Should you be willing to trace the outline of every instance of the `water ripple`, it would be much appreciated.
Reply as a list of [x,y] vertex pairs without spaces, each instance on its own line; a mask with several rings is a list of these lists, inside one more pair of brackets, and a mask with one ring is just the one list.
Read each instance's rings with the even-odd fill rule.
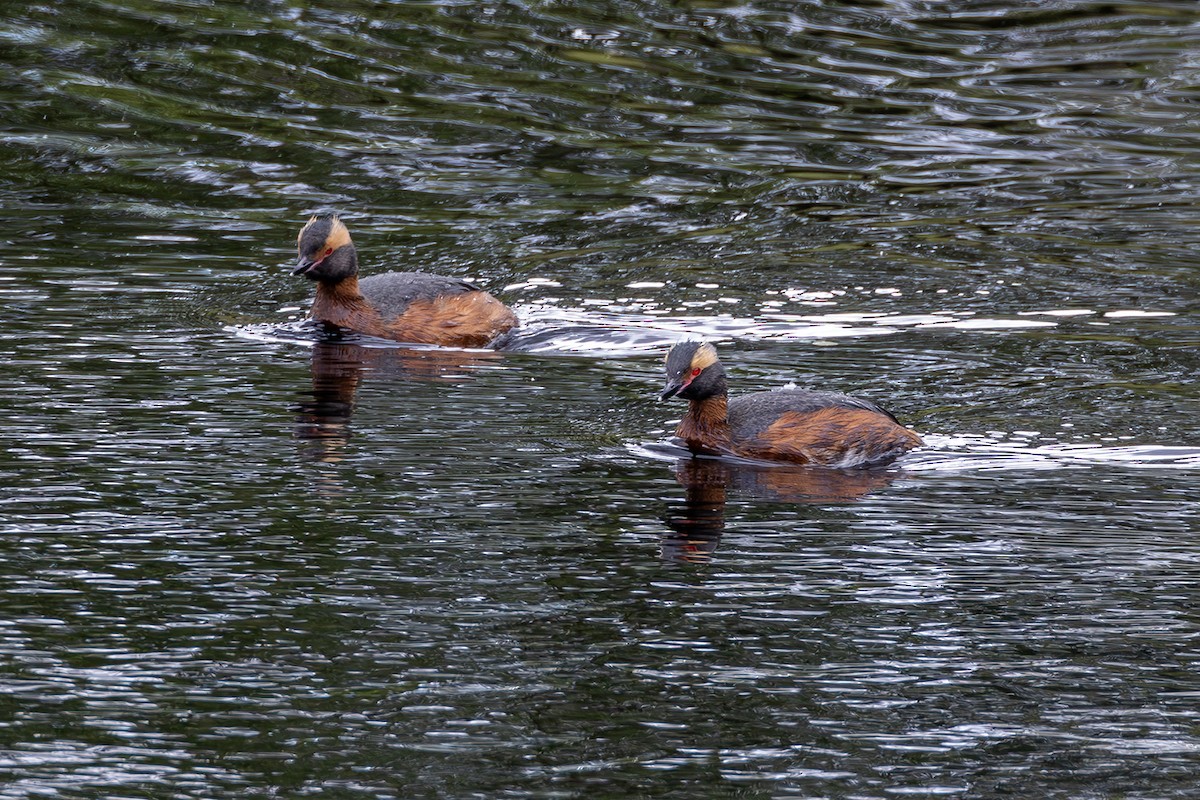
[[[252,4],[89,2],[15,5],[0,23],[0,197],[6,210],[0,284],[9,330],[0,357],[8,414],[0,435],[2,797],[513,796],[1005,796],[1190,798],[1195,792],[1196,547],[1200,333],[1195,310],[1197,7],[1187,3],[554,3]],[[669,440],[681,407],[657,402],[664,349],[685,337],[718,340],[734,394],[794,384],[869,396],[921,431],[929,444],[886,470],[847,472],[691,458]],[[320,333],[303,319],[313,287],[290,276],[296,231],[310,210],[331,205],[347,215],[367,273],[416,268],[474,280],[518,309],[524,327],[499,351],[456,351]]]

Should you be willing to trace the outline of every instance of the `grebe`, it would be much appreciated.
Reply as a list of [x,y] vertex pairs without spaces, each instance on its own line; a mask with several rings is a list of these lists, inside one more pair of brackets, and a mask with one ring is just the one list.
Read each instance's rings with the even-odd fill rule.
[[302,275],[318,283],[311,314],[314,319],[369,335],[404,342],[463,347],[483,347],[519,324],[515,314],[490,294],[465,281],[421,272],[391,272],[359,279],[357,253],[347,228],[336,214],[325,212],[313,216],[298,235],[298,262],[293,274]]
[[712,344],[697,342],[681,342],[668,351],[665,364],[667,380],[661,399],[678,397],[689,400],[689,406],[675,433],[694,454],[731,454],[754,459],[777,460],[834,468],[881,466],[923,443],[917,434],[901,425],[890,413],[870,401],[834,393],[790,389],[753,393],[729,400],[726,376]]

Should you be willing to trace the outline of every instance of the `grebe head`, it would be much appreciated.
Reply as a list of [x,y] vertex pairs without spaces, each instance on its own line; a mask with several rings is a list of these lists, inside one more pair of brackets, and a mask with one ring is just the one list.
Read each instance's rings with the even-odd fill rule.
[[718,359],[715,348],[710,343],[687,341],[676,344],[668,353],[664,362],[667,381],[660,398],[664,400],[674,397],[691,400],[701,400],[727,393],[727,384],[724,371]]
[[293,274],[328,283],[336,283],[357,274],[357,255],[348,230],[334,212],[320,212],[309,219],[298,235],[298,259]]

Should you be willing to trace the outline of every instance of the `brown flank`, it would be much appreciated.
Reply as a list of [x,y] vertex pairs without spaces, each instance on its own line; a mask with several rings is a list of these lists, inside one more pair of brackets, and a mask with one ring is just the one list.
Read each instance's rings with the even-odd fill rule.
[[753,440],[736,445],[735,451],[748,457],[782,459],[805,463],[836,464],[847,453],[863,453],[869,461],[919,446],[922,442],[916,433],[896,423],[886,416],[869,410],[829,407],[810,413],[786,412]]
[[332,286],[319,282],[312,312],[314,318],[369,335],[403,342],[464,347],[482,347],[507,330],[517,325],[517,319],[507,307],[486,292],[479,291],[415,301],[409,304],[403,314],[386,321],[361,293],[356,277],[349,277]]

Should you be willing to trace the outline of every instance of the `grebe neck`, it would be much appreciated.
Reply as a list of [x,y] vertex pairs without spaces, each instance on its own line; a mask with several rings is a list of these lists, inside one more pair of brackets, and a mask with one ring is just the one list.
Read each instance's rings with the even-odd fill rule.
[[352,315],[373,310],[360,290],[357,277],[352,275],[335,282],[319,281],[312,309],[312,316],[336,324],[341,324]]
[[719,394],[699,400],[689,400],[688,410],[676,429],[676,436],[686,441],[691,450],[714,453],[728,451],[731,437],[727,413],[728,398],[726,394]]

